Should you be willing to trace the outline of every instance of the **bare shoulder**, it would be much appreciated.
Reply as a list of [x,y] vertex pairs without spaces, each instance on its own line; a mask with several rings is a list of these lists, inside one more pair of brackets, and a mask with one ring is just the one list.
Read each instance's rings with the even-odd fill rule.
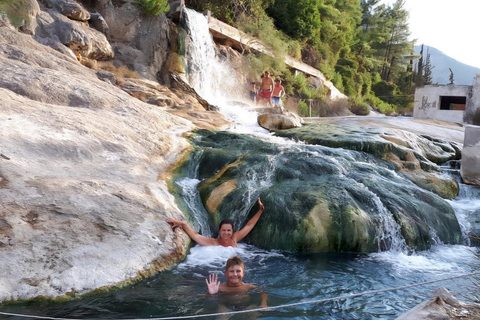
[[246,289],[245,290],[247,291],[252,290],[257,288],[257,286],[253,284],[247,283],[244,284]]

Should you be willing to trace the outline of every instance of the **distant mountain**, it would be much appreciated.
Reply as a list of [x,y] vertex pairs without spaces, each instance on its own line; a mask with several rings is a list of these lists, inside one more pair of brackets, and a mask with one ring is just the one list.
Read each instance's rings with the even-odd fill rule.
[[[424,64],[428,53],[430,54],[430,60],[433,67],[432,72],[432,80],[433,84],[448,84],[449,82],[450,73],[449,68],[452,69],[454,76],[454,84],[461,85],[472,85],[473,79],[480,72],[480,68],[474,67],[460,62],[448,56],[436,48],[424,45],[423,56],[424,54]],[[415,48],[415,54],[419,54],[421,47],[416,45]]]

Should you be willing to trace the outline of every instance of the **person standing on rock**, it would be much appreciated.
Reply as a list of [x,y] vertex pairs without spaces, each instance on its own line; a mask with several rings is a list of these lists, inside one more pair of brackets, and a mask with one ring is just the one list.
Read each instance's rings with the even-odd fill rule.
[[247,223],[243,228],[236,232],[233,231],[233,221],[226,219],[221,221],[219,225],[219,236],[216,238],[212,238],[200,235],[190,226],[185,222],[170,218],[166,220],[168,223],[172,224],[172,228],[181,227],[189,236],[189,237],[199,245],[204,246],[213,246],[218,245],[226,247],[237,247],[237,243],[245,237],[253,228],[256,224],[264,210],[264,206],[259,197],[257,201],[259,206],[259,210]]
[[282,106],[282,102],[281,98],[285,95],[284,87],[281,84],[281,80],[276,78],[275,83],[273,90],[273,94],[272,99],[274,107],[279,107],[277,108],[283,109]]
[[263,100],[267,100],[268,105],[272,108],[271,98],[274,85],[273,79],[270,77],[270,73],[267,71],[265,71],[264,75],[261,80],[260,90],[258,96],[257,103]]
[[258,93],[257,91],[257,87],[255,81],[251,82],[249,90],[249,95],[250,99],[254,102],[256,102],[256,98]]

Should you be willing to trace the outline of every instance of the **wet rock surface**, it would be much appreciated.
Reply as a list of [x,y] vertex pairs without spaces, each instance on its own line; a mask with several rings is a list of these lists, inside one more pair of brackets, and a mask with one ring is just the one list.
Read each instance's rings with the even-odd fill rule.
[[[199,191],[203,203],[210,215],[212,228],[223,218],[235,219],[239,226],[254,210],[244,211],[243,204],[245,195],[261,197],[270,214],[266,213],[246,240],[261,248],[286,250],[296,252],[330,252],[347,251],[370,252],[396,247],[401,249],[403,240],[412,249],[425,250],[435,243],[432,232],[444,243],[460,243],[462,239],[459,225],[452,208],[445,200],[415,183],[392,162],[363,152],[321,146],[300,144],[284,146],[252,137],[222,132],[199,131],[193,141],[197,149],[184,166],[190,168],[198,167]],[[430,174],[439,177],[436,183],[442,183],[449,189],[453,179],[446,177],[438,168]],[[348,141],[348,133],[342,136],[344,141]],[[433,169],[437,166],[425,159]],[[308,127],[302,127],[301,133],[306,131]]]

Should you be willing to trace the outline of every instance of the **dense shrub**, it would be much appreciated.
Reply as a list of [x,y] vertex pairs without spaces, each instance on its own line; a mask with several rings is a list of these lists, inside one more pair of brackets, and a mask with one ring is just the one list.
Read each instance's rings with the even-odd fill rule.
[[168,12],[170,9],[168,2],[168,0],[135,0],[135,3],[141,7],[142,8],[142,12],[147,15],[151,15],[155,16],[164,13]]
[[375,94],[375,96],[388,103],[393,103],[397,90],[397,88],[395,84],[389,83],[383,80],[372,85],[371,89]]
[[381,113],[387,115],[392,113],[395,111],[395,107],[372,94],[367,94],[369,95],[365,96],[365,101],[370,104],[370,105]]
[[349,102],[349,109],[353,114],[358,115],[368,115],[370,112],[370,108],[368,104],[363,99],[355,98],[350,98],[348,102]]
[[308,116],[316,117],[317,115],[315,108],[311,107],[311,102],[303,100],[300,100],[299,103],[299,115],[302,117],[310,117]]

